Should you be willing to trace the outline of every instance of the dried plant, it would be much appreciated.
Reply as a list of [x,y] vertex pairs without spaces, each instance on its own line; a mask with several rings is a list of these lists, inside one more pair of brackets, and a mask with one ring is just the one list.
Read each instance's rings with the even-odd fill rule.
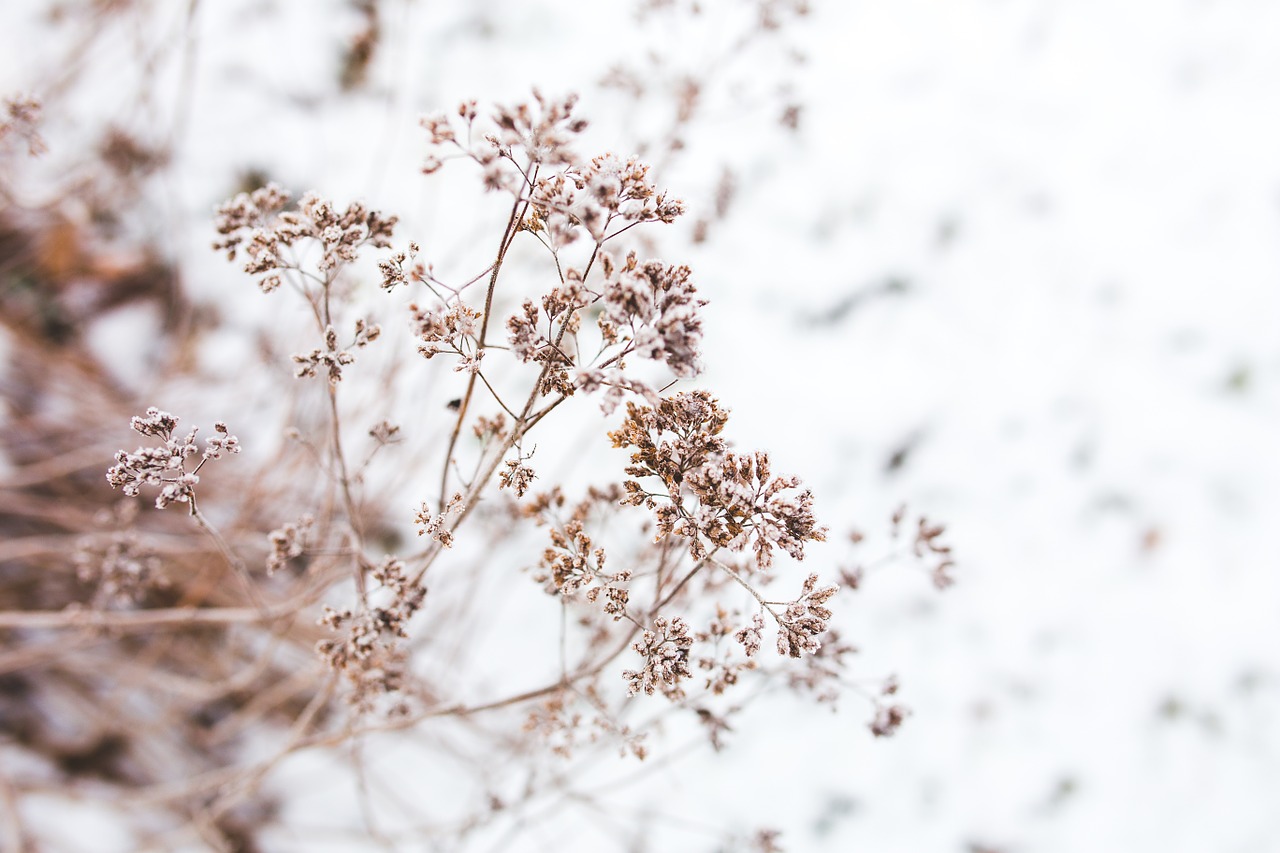
[[[470,167],[479,189],[504,200],[483,269],[442,270],[430,254],[431,234],[400,236],[398,217],[263,182],[216,209],[213,248],[240,265],[287,331],[263,351],[286,354],[263,368],[283,380],[278,411],[249,411],[230,396],[198,406],[235,423],[243,443],[219,420],[203,445],[166,410],[126,411],[110,379],[76,347],[74,321],[55,334],[35,310],[5,316],[6,333],[24,343],[5,378],[4,451],[13,471],[2,491],[0,722],[18,752],[46,759],[44,777],[0,772],[8,815],[19,828],[23,794],[103,781],[134,815],[139,844],[165,849],[198,838],[213,849],[250,849],[283,820],[271,773],[289,758],[318,750],[341,756],[353,766],[370,839],[385,841],[361,753],[374,735],[429,733],[477,767],[509,768],[500,779],[475,770],[485,806],[454,809],[426,828],[412,808],[400,815],[419,835],[449,849],[523,823],[535,808],[575,794],[573,766],[612,753],[642,761],[661,749],[664,724],[688,719],[717,750],[731,745],[739,713],[765,692],[787,690],[831,704],[849,690],[868,697],[870,731],[889,736],[905,721],[894,680],[871,692],[849,674],[853,650],[832,627],[839,597],[862,584],[862,569],[841,570],[841,588],[797,567],[828,534],[815,515],[815,497],[797,478],[775,473],[770,453],[734,449],[729,408],[700,384],[704,308],[695,270],[650,256],[642,233],[680,220],[686,206],[657,185],[652,168],[634,157],[583,154],[585,124],[575,98],[534,94],[528,102],[484,107],[474,101],[425,119],[424,174]],[[617,468],[583,488],[561,479],[552,446],[567,417],[611,441]],[[344,59],[343,87],[362,86],[380,34],[378,3],[358,3],[367,24]],[[910,548],[944,588],[954,567],[940,527],[922,519]],[[38,103],[15,98],[0,129],[38,154]],[[105,162],[134,163],[139,148],[120,135],[100,152]],[[762,851],[783,849],[774,829],[727,834]],[[758,26],[767,31],[804,4],[763,3]],[[498,593],[519,599],[532,615],[499,618]],[[527,665],[503,662],[528,646],[552,650]],[[424,404],[403,376],[430,376],[431,394]],[[70,708],[71,730],[41,717],[46,708]],[[494,689],[505,669],[524,668],[516,689]],[[74,418],[57,414],[53,394],[81,402]],[[131,452],[118,448],[128,427],[148,441]],[[687,91],[675,129],[688,125],[696,97]],[[5,221],[14,241],[26,246],[32,229]],[[143,299],[171,299],[155,277]],[[180,410],[158,382],[151,401]],[[41,266],[22,262],[23,274],[45,282]]]

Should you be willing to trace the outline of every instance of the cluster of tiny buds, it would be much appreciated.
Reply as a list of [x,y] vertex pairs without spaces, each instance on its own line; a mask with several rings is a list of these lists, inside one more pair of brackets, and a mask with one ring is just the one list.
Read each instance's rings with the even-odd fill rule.
[[753,617],[751,624],[740,629],[733,637],[743,646],[745,654],[749,658],[759,652],[762,644],[762,635],[765,625],[763,617],[760,613],[756,613]]
[[839,591],[835,585],[817,589],[818,576],[810,573],[803,585],[801,596],[789,603],[779,621],[780,628],[777,641],[778,654],[799,658],[804,653],[814,654],[820,649],[820,643],[817,638],[827,631],[828,623],[834,613],[824,605]]
[[[463,125],[455,128],[455,119],[442,113],[421,119],[433,150],[422,166],[428,175],[440,169],[446,157],[459,156],[471,159],[483,168],[483,184],[489,190],[504,190],[530,202],[531,208],[520,228],[543,235],[553,252],[573,241],[584,230],[598,246],[627,227],[642,222],[671,222],[685,211],[683,203],[656,191],[647,178],[648,167],[633,158],[624,161],[609,153],[599,156],[582,165],[570,145],[588,124],[573,114],[577,99],[573,94],[561,99],[550,99],[534,90],[535,103],[496,108],[492,118],[493,131],[477,139],[473,127],[479,114],[475,102],[463,103],[456,112]],[[627,224],[611,232],[609,227],[619,219]],[[541,177],[533,177],[535,170],[543,170]]]
[[566,522],[562,528],[552,525],[549,532],[552,546],[544,550],[539,572],[534,575],[534,579],[545,584],[548,592],[569,598],[583,589],[586,600],[595,605],[604,594],[602,607],[605,614],[612,616],[615,621],[624,617],[629,599],[629,589],[619,585],[629,582],[633,574],[628,570],[612,573],[605,571],[606,553],[602,547],[597,547],[586,532],[581,517],[575,517]]
[[455,494],[444,507],[444,511],[438,514],[432,513],[430,507],[426,503],[422,504],[419,510],[415,513],[414,522],[419,528],[418,532],[420,536],[427,536],[440,543],[443,548],[451,548],[455,539],[447,525],[450,518],[462,512],[465,507],[463,495]]
[[[390,599],[382,607],[363,603],[355,610],[326,607],[318,623],[340,634],[338,638],[321,640],[316,651],[332,670],[345,676],[352,688],[347,700],[361,711],[372,710],[377,697],[400,692],[407,676],[407,656],[397,641],[408,637],[407,623],[421,607],[427,590],[409,581],[402,561],[388,556],[380,565],[374,567],[371,573]],[[402,703],[396,707],[404,711]]]
[[17,95],[4,100],[4,112],[0,116],[0,143],[11,134],[26,141],[28,156],[38,156],[48,149],[37,129],[41,121],[42,105],[38,98],[28,95]]
[[[582,273],[572,267],[565,270],[564,283],[543,296],[540,303],[528,299],[506,322],[510,350],[522,361],[542,363],[546,368],[543,392],[570,396],[579,388],[588,394],[609,387],[603,407],[608,414],[628,391],[655,402],[658,395],[645,385],[620,373],[625,357],[632,355],[664,363],[677,378],[691,378],[700,372],[703,328],[699,311],[707,302],[697,298],[689,267],[667,265],[654,259],[640,264],[634,252],[618,263],[606,252],[601,254],[604,279],[597,294],[584,282]],[[597,323],[603,348],[595,361],[609,366],[607,370],[582,364],[573,354],[579,348],[561,345],[565,335],[576,337],[580,329],[582,309],[598,305]],[[570,380],[569,368],[578,368],[577,379]]]
[[[107,478],[112,487],[131,497],[139,495],[144,485],[161,488],[156,500],[157,508],[164,508],[173,502],[190,503],[194,497],[194,487],[199,481],[198,472],[207,461],[219,459],[225,453],[240,453],[240,445],[236,436],[230,435],[227,426],[220,422],[214,424],[215,435],[206,441],[203,451],[197,446],[195,427],[182,439],[175,438],[174,434],[179,418],[153,407],[148,409],[145,416],[134,416],[131,421],[131,428],[143,435],[160,439],[163,445],[139,448],[131,453],[121,450],[115,456],[117,464],[108,470]],[[193,469],[188,470],[188,460],[198,456],[202,457]]]
[[521,455],[515,459],[507,460],[504,464],[504,469],[499,472],[499,488],[509,488],[513,490],[518,498],[523,497],[537,475],[532,468],[525,464],[529,457]]
[[[648,180],[648,166],[633,158],[623,161],[610,153],[593,158],[586,166],[569,168],[560,173],[539,179],[531,189],[533,209],[523,224],[524,229],[544,234],[549,245],[556,250],[576,240],[583,229],[597,246],[623,229],[642,222],[671,223],[685,211],[684,203],[659,192]],[[611,231],[612,226],[619,221],[626,223]]]
[[641,640],[631,646],[645,659],[641,670],[625,670],[622,674],[628,685],[628,695],[635,695],[642,691],[648,695],[652,695],[659,690],[670,699],[681,699],[684,695],[681,680],[692,675],[689,665],[689,656],[694,640],[684,619],[677,617],[670,619],[658,615],[653,621],[652,628],[644,631]]
[[104,547],[88,541],[81,543],[75,555],[78,578],[83,582],[96,584],[98,598],[105,603],[137,603],[152,589],[168,585],[162,572],[163,562],[157,553],[143,542],[135,531],[116,531]]
[[[912,550],[915,556],[923,560],[936,560],[930,571],[931,580],[937,589],[944,590],[954,584],[955,579],[952,573],[955,565],[951,546],[940,541],[946,529],[944,525],[931,523],[926,516],[921,515],[918,519],[912,542]],[[891,520],[891,536],[896,539],[900,536],[907,509],[903,504],[894,513]]]
[[291,560],[302,555],[306,547],[308,534],[314,523],[314,518],[309,514],[304,514],[297,523],[287,523],[269,533],[268,538],[271,549],[266,560],[266,569],[269,576],[282,568]]
[[870,729],[876,737],[889,737],[896,733],[905,720],[909,713],[908,709],[898,704],[881,704],[877,706],[875,717],[870,724]]
[[[411,240],[408,244],[408,252],[396,252],[389,258],[378,260],[378,266],[382,279],[381,285],[383,289],[389,291],[402,284],[407,286],[411,281],[423,281],[427,275],[426,267],[422,264],[415,261],[416,257],[420,252],[420,246],[415,242]],[[409,262],[411,266],[406,273],[405,262]]]
[[[319,370],[324,370],[331,385],[335,385],[342,380],[342,368],[354,362],[355,356],[346,348],[339,348],[337,330],[331,325],[327,325],[324,337],[325,349],[315,348],[308,354],[294,354],[291,359],[296,363],[295,375],[300,378],[316,376]],[[357,318],[353,337],[349,347],[363,348],[380,336],[382,327]]]
[[[432,146],[440,150],[451,146],[464,156],[471,158],[485,168],[484,183],[489,190],[511,186],[510,175],[499,168],[502,160],[511,160],[513,150],[523,150],[531,163],[549,166],[564,166],[577,162],[577,156],[569,147],[574,137],[586,129],[588,122],[572,115],[577,99],[576,94],[554,101],[534,89],[536,106],[524,103],[511,107],[498,107],[493,117],[493,131],[474,144],[473,127],[479,114],[476,101],[463,102],[455,112],[462,123],[464,132],[459,135],[450,116],[439,114],[424,117],[420,123],[428,132]],[[430,154],[421,168],[424,173],[433,173],[443,166],[441,151]]]
[[604,308],[598,321],[603,339],[610,344],[617,343],[625,328],[629,344],[628,349],[643,358],[664,362],[678,378],[692,378],[702,370],[700,351],[703,332],[699,309],[708,303],[696,297],[697,289],[690,280],[691,272],[687,266],[672,266],[653,259],[640,264],[631,252],[620,266],[607,253],[602,257],[605,275]]
[[800,486],[796,478],[772,477],[767,453],[739,454],[728,451],[721,432],[729,416],[706,391],[682,392],[662,400],[657,407],[629,405],[623,426],[609,434],[615,447],[635,449],[626,472],[633,476],[658,479],[658,493],[636,480],[625,481],[627,504],[647,507],[654,512],[660,536],[673,535],[684,537],[695,560],[707,555],[707,543],[737,551],[751,545],[760,569],[770,568],[774,546],[802,561],[805,541],[824,541],[827,530],[818,526],[812,512],[812,495],[807,489],[789,497],[786,492]]
[[[711,656],[703,655],[697,659],[697,666],[708,673],[704,687],[715,695],[720,695],[738,683],[742,673],[756,669],[760,663],[753,657],[759,648],[760,633],[763,629],[763,620],[757,612],[751,624],[735,632],[734,627],[738,614],[732,614],[717,606],[717,614],[709,623],[706,630],[697,632],[698,643],[710,644],[712,651]],[[701,721],[708,728],[713,747],[719,748],[720,732],[729,730],[713,718],[704,716]],[[733,645],[721,642],[731,635],[741,644],[747,659],[738,658],[733,652]]]
[[226,251],[231,261],[242,248],[249,259],[245,266],[246,273],[265,275],[258,283],[263,292],[272,292],[283,283],[281,272],[298,268],[284,250],[308,238],[321,244],[322,254],[315,267],[326,275],[355,259],[359,248],[366,244],[388,249],[397,217],[386,217],[355,202],[341,212],[330,202],[313,193],[304,194],[296,210],[286,211],[291,195],[276,184],[269,184],[251,193],[242,193],[216,210],[216,230],[224,239],[214,242],[213,249]]
[[422,309],[416,303],[409,306],[415,334],[422,341],[417,350],[428,360],[441,353],[448,353],[460,356],[454,371],[475,373],[479,371],[484,352],[479,345],[479,329],[480,313],[465,304],[459,302],[441,309]]

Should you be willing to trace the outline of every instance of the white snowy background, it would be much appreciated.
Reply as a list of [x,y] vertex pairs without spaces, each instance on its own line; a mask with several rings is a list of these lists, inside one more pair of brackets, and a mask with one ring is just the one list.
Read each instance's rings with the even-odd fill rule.
[[[808,55],[797,67],[772,46],[726,75],[691,132],[689,154],[658,182],[703,204],[723,163],[738,174],[738,199],[707,242],[682,249],[708,299],[705,383],[730,407],[739,445],[771,448],[777,466],[815,489],[820,517],[839,535],[852,526],[880,536],[899,502],[948,524],[959,584],[940,595],[913,572],[879,572],[841,620],[868,677],[897,672],[913,714],[895,739],[872,739],[865,708],[850,699],[835,713],[788,699],[751,708],[722,754],[702,747],[626,790],[684,833],[668,849],[712,849],[697,826],[777,826],[789,851],[1272,851],[1280,849],[1280,443],[1280,4],[1263,0],[908,0],[819,3],[784,35]],[[388,32],[369,93],[334,96],[337,47],[354,25],[341,3],[277,2],[204,2],[187,31],[186,4],[156,4],[146,38],[194,48],[166,53],[148,73],[128,37],[96,40],[80,61],[101,69],[100,86],[81,86],[45,129],[54,159],[94,122],[142,113],[174,127],[178,151],[161,217],[198,297],[238,288],[245,298],[217,295],[223,309],[253,325],[263,304],[235,271],[208,258],[208,213],[246,163],[295,186],[401,213],[428,248],[452,217],[417,170],[424,147],[416,116],[466,98],[521,99],[531,87],[581,90],[597,144],[615,149],[643,130],[596,80],[617,60],[640,61],[651,47],[692,69],[718,48],[706,31],[640,31],[626,2],[386,2]],[[40,91],[74,43],[74,20],[48,25],[34,0],[0,4],[0,91]],[[627,838],[572,812],[510,845],[510,850],[627,850]],[[780,130],[768,92],[785,77],[805,107],[797,133]],[[62,817],[71,849],[106,849],[77,839],[75,814]],[[137,318],[104,319],[103,347],[119,347],[111,329]],[[848,549],[834,542],[817,559],[845,563]],[[319,842],[281,839],[279,849],[320,849]],[[729,13],[727,0],[707,0],[706,17]]]

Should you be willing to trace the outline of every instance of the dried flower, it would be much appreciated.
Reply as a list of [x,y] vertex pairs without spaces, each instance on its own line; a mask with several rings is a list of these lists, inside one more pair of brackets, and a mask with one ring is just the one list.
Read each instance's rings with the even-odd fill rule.
[[37,129],[42,120],[42,104],[38,98],[28,95],[18,95],[4,99],[4,113],[0,115],[0,143],[11,133],[26,142],[28,155],[33,157],[45,153],[48,149]]
[[444,507],[444,511],[439,514],[433,514],[427,504],[423,503],[414,518],[414,523],[419,526],[419,536],[426,535],[446,548],[452,547],[454,539],[452,531],[445,526],[449,518],[458,514],[465,508],[463,496],[459,494],[455,494]]
[[285,258],[285,250],[304,240],[312,240],[321,244],[322,254],[315,267],[322,273],[329,273],[355,260],[359,249],[365,245],[388,249],[396,219],[369,210],[359,203],[353,203],[339,214],[333,204],[313,193],[305,194],[295,211],[284,211],[290,200],[289,194],[276,184],[269,184],[251,193],[243,193],[217,208],[215,226],[224,239],[213,243],[213,249],[226,251],[229,260],[233,260],[242,247],[248,258],[244,271],[253,274],[269,274],[258,282],[263,292],[271,292],[279,286],[281,279],[275,271],[297,269],[297,264]]
[[266,560],[266,569],[269,576],[283,567],[288,561],[301,555],[306,548],[308,535],[315,520],[310,514],[304,514],[296,524],[289,522],[267,534],[271,549]]
[[698,311],[708,303],[695,297],[697,290],[690,280],[691,272],[687,266],[670,266],[654,259],[639,265],[633,252],[621,267],[614,267],[612,261],[605,264],[604,309],[597,322],[606,341],[625,343],[625,350],[651,360],[664,361],[676,376],[690,379],[702,370],[699,347],[702,339],[702,323]]
[[619,621],[625,615],[630,593],[623,585],[632,578],[629,570],[613,573],[605,571],[606,555],[604,548],[596,547],[584,528],[585,512],[578,512],[562,526],[551,526],[549,532],[551,546],[545,549],[534,579],[545,584],[546,591],[568,598],[583,590],[585,599],[592,604],[601,604],[604,613]]
[[516,459],[508,460],[504,463],[504,469],[499,474],[499,488],[510,488],[515,491],[517,497],[522,497],[536,477],[535,472],[525,464],[528,457],[521,456]]
[[769,458],[764,452],[744,456],[727,451],[720,435],[729,416],[706,391],[678,393],[655,407],[642,407],[628,402],[628,415],[621,429],[609,433],[615,447],[635,447],[627,473],[633,476],[658,478],[662,492],[651,492],[636,480],[626,481],[626,503],[653,509],[660,536],[674,534],[687,538],[692,555],[699,559],[707,553],[706,543],[739,551],[751,543],[760,569],[771,567],[773,547],[779,547],[797,560],[803,559],[805,541],[825,539],[825,529],[818,527],[812,513],[812,495],[807,489],[789,497],[785,491],[800,487],[797,478],[771,477]]
[[473,427],[473,431],[476,438],[482,441],[499,440],[505,438],[508,433],[505,425],[506,421],[504,415],[499,413],[491,419],[482,415],[478,417]]
[[331,385],[336,385],[342,379],[342,367],[354,363],[355,357],[349,351],[338,347],[337,334],[333,326],[329,325],[325,330],[325,349],[314,348],[310,354],[294,354],[291,359],[296,363],[295,376],[300,378],[316,376],[319,370],[324,369]]
[[157,553],[133,531],[119,531],[114,533],[104,547],[92,541],[82,542],[74,555],[78,578],[83,582],[96,584],[98,600],[113,604],[128,604],[140,602],[150,590],[168,585],[162,570],[163,562]]
[[796,658],[802,657],[802,653],[815,654],[821,647],[817,637],[826,631],[833,613],[824,605],[839,590],[834,585],[817,590],[818,575],[810,574],[804,583],[801,595],[788,605],[779,623],[777,646],[779,654]]
[[[197,430],[193,429],[182,439],[173,438],[178,418],[154,407],[147,409],[145,417],[134,416],[131,421],[131,428],[143,435],[159,438],[164,445],[138,449],[131,454],[120,450],[115,456],[117,464],[108,470],[107,479],[113,488],[120,488],[125,495],[138,496],[144,485],[160,487],[155,506],[162,509],[174,502],[189,503],[194,499],[194,486],[199,483],[198,471],[211,459],[219,459],[222,453],[239,453],[240,446],[237,438],[229,434],[225,425],[220,422],[215,426],[216,436],[208,440],[202,453],[195,440]],[[189,471],[187,460],[199,455],[203,458]]]
[[355,610],[326,607],[319,623],[342,635],[338,638],[322,640],[316,649],[329,667],[345,676],[353,689],[348,700],[361,711],[371,711],[378,697],[400,691],[407,674],[407,655],[397,642],[408,637],[407,623],[421,607],[426,595],[425,587],[411,583],[402,561],[389,556],[372,568],[371,575],[388,601],[380,606],[364,602]]
[[734,636],[736,641],[742,644],[747,657],[753,657],[760,649],[762,642],[762,634],[764,627],[764,621],[761,614],[757,613],[753,616],[752,624],[739,630]]
[[485,351],[480,347],[478,323],[483,315],[459,301],[443,310],[422,309],[416,304],[410,305],[415,333],[423,342],[418,347],[419,353],[429,360],[441,352],[453,353],[461,357],[454,369],[458,372],[478,372]]
[[401,441],[399,425],[393,424],[384,419],[369,430],[369,435],[380,445],[385,445],[395,443]]
[[877,737],[888,737],[896,733],[909,713],[908,709],[901,705],[877,705],[875,717],[869,725],[870,730]]
[[631,646],[645,660],[642,670],[624,670],[623,677],[628,681],[628,694],[635,695],[642,691],[650,696],[659,690],[670,699],[675,700],[685,696],[679,681],[692,675],[689,665],[689,653],[694,641],[689,632],[689,625],[680,617],[669,619],[659,616],[654,619],[651,630],[647,629],[643,632],[642,639]]

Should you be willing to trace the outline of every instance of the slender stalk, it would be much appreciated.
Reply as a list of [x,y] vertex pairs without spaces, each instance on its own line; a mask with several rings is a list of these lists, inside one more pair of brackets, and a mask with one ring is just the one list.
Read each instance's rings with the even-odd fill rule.
[[254,607],[261,613],[266,609],[265,603],[258,592],[243,562],[236,555],[219,531],[207,519],[199,509],[193,492],[188,496],[189,514],[214,542],[217,549],[237,578]]
[[[486,295],[481,327],[481,331],[476,353],[477,359],[486,347],[488,329],[492,311],[493,298],[501,268],[516,225],[520,221],[522,200],[517,199],[513,205],[507,221],[494,264],[491,269]],[[470,375],[447,446],[445,461],[441,477],[438,512],[443,512],[448,498],[448,477],[450,464],[467,414],[477,379],[478,371]]]
[[300,610],[315,603],[323,595],[323,590],[313,590],[268,607],[220,607],[204,608],[190,607],[160,608],[131,611],[109,611],[75,608],[46,611],[0,611],[0,628],[40,628],[59,629],[110,628],[117,631],[146,631],[157,627],[202,624],[255,624],[295,617]]

